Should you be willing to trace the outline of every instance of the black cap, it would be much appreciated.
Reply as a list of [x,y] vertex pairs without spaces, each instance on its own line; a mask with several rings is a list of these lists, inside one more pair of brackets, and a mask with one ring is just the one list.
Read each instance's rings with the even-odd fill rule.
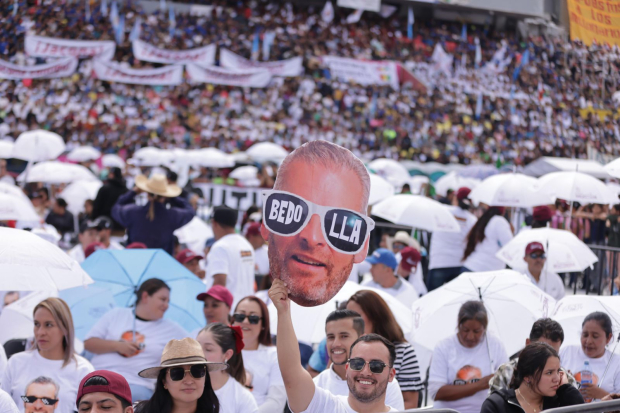
[[83,221],[80,225],[80,233],[83,233],[90,229],[98,229],[97,223],[93,221],[87,220],[85,221]]
[[234,228],[236,225],[238,217],[238,213],[237,210],[230,208],[226,206],[219,206],[214,209],[212,215],[212,220],[222,226]]
[[109,217],[105,216],[101,216],[96,219],[94,223],[96,224],[98,230],[111,229],[112,227],[112,221]]

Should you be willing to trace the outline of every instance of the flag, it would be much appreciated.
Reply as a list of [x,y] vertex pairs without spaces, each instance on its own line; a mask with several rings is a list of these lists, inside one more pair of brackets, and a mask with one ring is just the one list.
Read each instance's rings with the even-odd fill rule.
[[397,7],[389,5],[381,4],[381,8],[379,12],[379,13],[383,18],[387,18],[391,16],[397,9]]
[[528,49],[523,53],[520,64],[515,70],[513,74],[513,81],[515,81],[518,79],[520,72],[524,66],[525,66],[530,63],[529,62],[529,49]]
[[111,24],[114,30],[115,30],[119,23],[119,18],[118,7],[116,2],[115,0],[112,4],[110,12],[110,18]]
[[413,25],[415,20],[414,15],[413,9],[409,6],[408,13],[408,14],[407,35],[409,39],[413,39]]
[[141,26],[142,22],[141,17],[137,17],[134,23],[134,25],[130,33],[129,38],[130,41],[134,41],[139,39],[140,38],[141,30]]
[[121,15],[119,19],[119,22],[115,29],[115,35],[117,44],[122,44],[124,40],[125,19],[125,15]]
[[327,1],[321,13],[322,20],[326,23],[329,23],[333,21],[335,13],[331,1]]
[[377,92],[373,93],[373,94],[370,106],[369,115],[369,121],[374,119],[375,117],[376,112],[377,108]]
[[167,7],[166,6],[166,0],[160,0],[160,9],[161,11],[165,11]]
[[510,103],[511,113],[514,115],[516,111],[516,109],[514,103],[515,89],[515,85],[513,84],[511,88],[510,97]]
[[538,89],[538,98],[539,102],[541,102],[544,96],[544,88],[543,84],[541,80],[539,80],[538,86],[537,91]]
[[14,3],[12,13],[13,16],[16,16],[18,9],[18,0],[15,0]]
[[171,5],[169,11],[169,33],[170,37],[174,37],[174,35],[176,27],[176,21],[174,9]]
[[102,0],[100,8],[101,13],[103,17],[107,17],[108,13],[107,0]]
[[434,64],[435,70],[441,70],[447,77],[451,77],[452,75],[453,56],[446,53],[440,43],[438,42],[435,47],[434,51],[431,57],[431,60]]
[[274,42],[276,34],[272,31],[269,31],[264,34],[263,42],[262,47],[263,60],[268,61],[270,57],[270,49]]
[[467,27],[465,23],[463,23],[462,27],[462,31],[461,35],[462,41],[466,42],[468,41],[467,32]]
[[259,51],[260,41],[259,36],[260,38],[259,32],[259,28],[257,27],[255,32],[252,46],[251,59],[255,61],[259,60]]
[[90,0],[85,0],[85,21],[87,22],[90,20],[91,16],[90,4]]
[[475,64],[476,68],[479,68],[482,60],[481,50],[480,41],[478,37],[476,37],[475,40],[476,47],[475,56]]
[[359,10],[356,10],[348,16],[347,17],[346,22],[349,24],[351,24],[359,22],[363,13],[363,10],[361,9],[357,9]]
[[482,112],[483,100],[482,92],[479,92],[476,105],[475,112],[475,116],[476,120],[479,120]]

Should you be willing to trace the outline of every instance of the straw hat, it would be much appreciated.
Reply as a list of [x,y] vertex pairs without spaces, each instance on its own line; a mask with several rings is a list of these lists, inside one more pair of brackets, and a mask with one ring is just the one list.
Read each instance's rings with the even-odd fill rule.
[[148,368],[139,372],[139,376],[145,378],[157,378],[161,370],[167,368],[186,365],[193,365],[202,364],[206,365],[209,372],[216,371],[220,371],[225,369],[229,366],[225,363],[208,362],[205,358],[201,345],[195,340],[191,338],[185,338],[181,340],[172,340],[168,342],[164,349],[161,357],[160,366]]
[[161,174],[153,174],[152,177],[148,178],[144,175],[140,175],[136,177],[135,184],[136,186],[145,192],[166,197],[176,197],[180,195],[183,190],[175,184],[169,184],[165,175]]
[[407,232],[403,231],[398,231],[395,235],[392,241],[393,242],[399,242],[406,245],[406,246],[414,248],[418,250],[420,250],[420,246],[419,242],[408,234]]

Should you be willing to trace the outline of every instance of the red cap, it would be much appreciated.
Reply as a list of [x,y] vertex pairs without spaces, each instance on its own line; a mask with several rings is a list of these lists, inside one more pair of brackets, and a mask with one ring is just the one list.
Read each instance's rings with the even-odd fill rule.
[[531,242],[526,246],[525,255],[529,255],[535,252],[539,251],[544,253],[545,251],[543,244],[539,242]]
[[138,242],[134,242],[126,246],[126,249],[147,249],[147,247],[144,243]]
[[[97,392],[102,392],[114,395],[124,400],[131,405],[132,401],[132,395],[129,385],[124,377],[114,372],[105,370],[97,370],[87,374],[81,381],[78,390],[76,401],[76,406],[79,406],[79,403],[82,397],[86,394]],[[106,385],[93,385],[84,387],[85,382],[96,375],[103,378],[109,383]]]
[[89,244],[84,251],[85,258],[87,258],[91,255],[96,251],[100,249],[106,249],[105,245],[103,243],[99,242],[96,242]]
[[188,249],[184,249],[177,254],[176,259],[178,261],[182,264],[185,264],[194,259],[200,259],[204,258],[202,256],[195,253],[192,250]]
[[552,216],[552,211],[550,210],[552,209],[547,206],[539,206],[533,208],[533,219],[536,221],[547,221],[551,220]]
[[402,258],[400,264],[405,271],[411,271],[412,268],[418,265],[421,260],[421,256],[420,252],[416,249],[411,247],[406,247],[401,250],[401,256]]
[[471,191],[471,189],[466,187],[463,187],[459,188],[456,194],[457,199],[460,201],[467,198],[469,195]]
[[245,234],[246,237],[260,235],[260,232],[261,224],[257,222],[252,222],[247,228]]
[[195,298],[200,301],[204,301],[208,295],[217,300],[224,302],[229,308],[232,307],[233,297],[230,291],[226,287],[219,285],[215,285],[206,292],[200,294]]

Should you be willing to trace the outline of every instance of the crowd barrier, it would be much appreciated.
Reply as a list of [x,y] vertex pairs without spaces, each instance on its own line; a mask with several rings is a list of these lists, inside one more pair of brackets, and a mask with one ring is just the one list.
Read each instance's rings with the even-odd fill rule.
[[573,292],[576,293],[579,283],[585,290],[585,294],[610,295],[614,294],[615,287],[613,281],[619,275],[620,255],[620,248],[611,247],[600,245],[588,245],[593,252],[597,255],[599,261],[595,263],[592,269],[587,269],[582,273],[568,275],[573,278],[568,281],[574,281],[572,284]]
[[620,399],[615,400],[600,402],[594,402],[586,404],[557,408],[546,410],[545,409],[545,413],[598,413],[620,411]]

